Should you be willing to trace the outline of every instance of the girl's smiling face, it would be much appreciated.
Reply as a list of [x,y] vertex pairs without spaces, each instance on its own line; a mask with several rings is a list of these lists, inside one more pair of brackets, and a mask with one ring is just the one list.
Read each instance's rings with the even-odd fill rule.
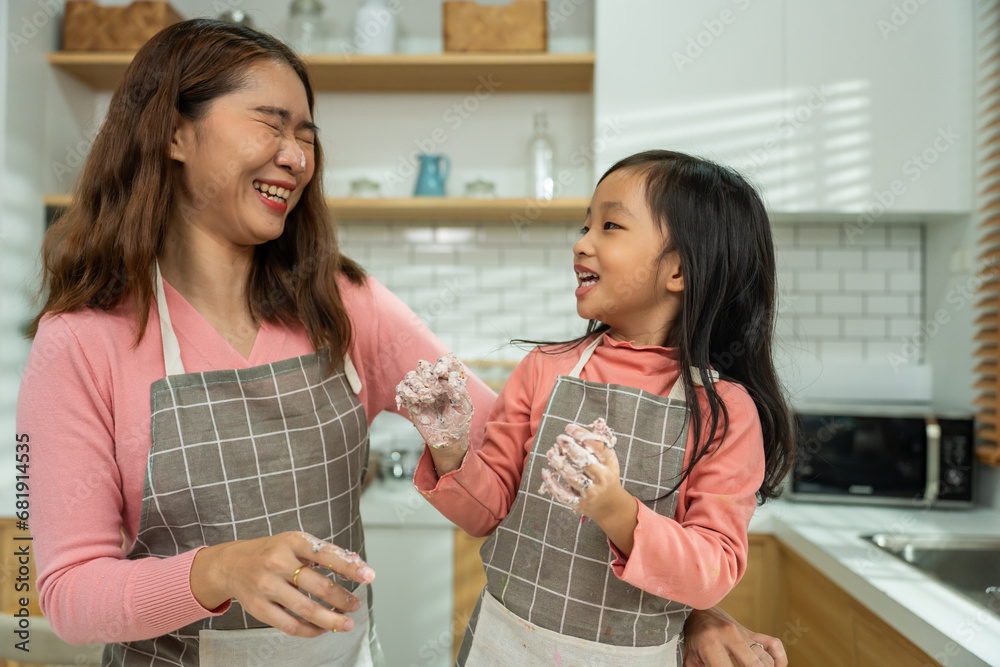
[[298,203],[315,170],[314,146],[317,127],[313,123],[304,86],[290,66],[269,60],[262,60],[249,66],[242,87],[212,101],[205,116],[195,121],[180,117],[170,146],[170,157],[182,164],[176,211],[184,222],[225,243],[241,247],[256,245],[280,237],[288,213]]
[[653,217],[646,202],[644,177],[632,171],[620,170],[610,174],[598,185],[592,198],[582,236],[573,247],[575,267],[579,286],[576,291],[578,314],[585,319],[598,320],[610,326],[609,335],[618,340],[645,345],[665,345],[672,323],[679,313],[683,283],[678,255],[675,251],[662,258],[667,238]]

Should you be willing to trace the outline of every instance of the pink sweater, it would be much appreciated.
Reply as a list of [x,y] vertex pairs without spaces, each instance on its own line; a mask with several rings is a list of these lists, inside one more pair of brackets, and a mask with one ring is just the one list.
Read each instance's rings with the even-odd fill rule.
[[[762,433],[755,404],[741,385],[721,381],[716,387],[729,412],[730,426],[723,440],[720,427],[707,456],[697,463],[680,489],[675,517],[660,516],[638,501],[638,519],[632,552],[626,560],[608,541],[618,558],[611,565],[617,577],[650,593],[700,609],[716,605],[737,583],[745,570],[748,550],[747,529],[756,505],[755,493],[763,480],[764,464]],[[471,447],[460,468],[438,479],[430,455],[425,451],[415,473],[415,485],[444,515],[471,534],[481,536],[492,533],[511,508],[519,488],[524,466],[558,375],[568,375],[584,350],[582,346],[568,352],[554,355],[533,350],[513,372],[493,408],[481,447]],[[656,395],[667,396],[679,372],[676,349],[617,342],[606,336],[580,374],[584,380],[638,387]],[[685,464],[689,464],[693,433],[689,428]],[[703,392],[698,392],[704,415],[709,409]]]
[[[206,617],[224,612],[229,603],[211,611],[204,609],[190,592],[189,571],[197,549],[171,558],[126,560],[122,532],[131,546],[137,536],[145,471],[150,442],[150,385],[165,375],[158,315],[154,305],[143,340],[134,348],[134,320],[130,302],[107,312],[86,309],[45,319],[40,325],[24,373],[18,401],[17,431],[30,437],[31,528],[34,539],[41,609],[59,636],[72,643],[119,642],[159,636]],[[370,423],[383,410],[396,411],[395,386],[419,359],[435,360],[447,350],[408,307],[372,278],[362,288],[343,279],[338,283],[355,332],[350,355],[364,386],[359,396]],[[166,297],[186,372],[253,367],[314,352],[304,328],[262,325],[249,359],[243,359],[179,293],[165,283]],[[468,384],[476,409],[473,432],[481,434],[496,394],[474,377]]]

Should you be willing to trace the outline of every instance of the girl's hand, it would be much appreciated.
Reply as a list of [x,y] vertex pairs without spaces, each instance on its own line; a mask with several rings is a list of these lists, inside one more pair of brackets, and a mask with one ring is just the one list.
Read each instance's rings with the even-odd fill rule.
[[566,428],[566,436],[558,436],[572,441],[565,444],[582,448],[593,457],[581,470],[583,482],[563,476],[575,467],[572,457],[567,457],[561,467],[555,470],[580,494],[579,500],[572,509],[600,523],[603,518],[621,508],[621,503],[631,497],[623,488],[620,481],[620,469],[618,460],[613,450],[608,447],[606,439],[587,428],[576,424],[569,424]]
[[[358,555],[302,532],[288,532],[253,540],[229,542],[200,550],[193,560],[190,577],[193,596],[207,609],[213,609],[233,597],[255,618],[292,636],[313,637],[332,630],[347,631],[353,628],[353,620],[335,610],[350,612],[360,609],[359,599],[315,570],[312,566],[322,566],[345,578],[366,584],[374,579],[375,573]],[[330,609],[307,597],[306,592],[328,604]]]
[[469,447],[469,434],[473,412],[473,406],[466,385],[468,375],[456,356],[450,353],[440,358],[433,365],[421,359],[415,371],[410,371],[397,387],[396,407],[406,407],[411,421],[429,446],[433,449],[456,449],[464,452]]
[[543,483],[541,492],[548,492],[557,500],[574,510],[595,519],[607,513],[617,501],[618,491],[622,491],[618,461],[612,450],[616,439],[601,419],[588,428],[577,424],[567,424],[566,434],[557,436],[556,443],[545,453],[552,470],[542,469]]
[[729,614],[717,607],[704,610],[693,610],[685,623],[684,667],[700,667],[738,665],[742,667],[788,667],[788,661],[781,641],[774,637],[750,631],[735,621]]
[[601,419],[588,428],[575,424],[566,425],[566,435],[558,435],[556,444],[546,453],[552,471],[542,470],[543,484],[541,491],[550,493],[558,501],[595,521],[619,550],[627,557],[631,552],[634,541],[634,531],[637,524],[637,506],[635,498],[625,491],[620,482],[620,469],[617,457],[612,448],[615,443],[615,437]]

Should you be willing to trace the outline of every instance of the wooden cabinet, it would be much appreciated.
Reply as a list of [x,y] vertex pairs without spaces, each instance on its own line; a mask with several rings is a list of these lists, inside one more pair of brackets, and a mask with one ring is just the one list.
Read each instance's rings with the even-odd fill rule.
[[931,665],[939,664],[900,635],[894,630],[865,609],[856,609],[853,615],[854,627],[854,664],[858,666],[878,665],[888,667],[927,667]]
[[789,638],[782,637],[791,665],[824,667],[830,665],[853,665],[857,667],[924,667],[937,664],[934,660],[797,555],[782,546],[781,563],[785,578],[785,594],[782,604],[783,623],[790,633]]
[[873,667],[926,667],[937,663],[931,658],[791,550],[770,535],[750,535],[750,562],[743,579],[720,605],[738,621],[749,628],[780,638],[785,646],[790,665],[797,667]]
[[[31,541],[17,538],[23,538],[28,535],[27,531],[17,529],[15,518],[0,518],[0,587],[0,613],[7,615],[15,614],[20,608],[20,599],[25,598],[29,601],[28,608],[29,621],[41,617],[36,582],[37,578],[33,555],[33,545]],[[25,578],[25,574],[17,555],[18,549],[28,547],[29,556],[27,566],[27,591],[17,591],[18,586]],[[17,662],[0,658],[0,667],[37,667],[33,664]],[[19,640],[13,636],[5,636],[0,639],[8,646]],[[25,657],[30,658],[30,653],[26,653]]]
[[852,599],[838,587],[798,557],[786,550],[782,550],[783,595],[779,603],[781,626],[785,632],[781,637],[789,657],[790,664],[805,667],[809,665],[825,666],[854,664]]
[[769,535],[751,534],[749,538],[749,557],[747,570],[742,580],[726,597],[719,606],[741,623],[755,631],[761,632],[774,636],[779,636],[778,606],[781,583],[778,567],[780,554],[777,541]]

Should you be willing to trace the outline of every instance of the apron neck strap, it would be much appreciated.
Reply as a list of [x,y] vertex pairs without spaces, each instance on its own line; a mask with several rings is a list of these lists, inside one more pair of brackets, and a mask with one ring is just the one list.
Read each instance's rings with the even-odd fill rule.
[[186,374],[181,358],[178,341],[171,323],[169,311],[166,301],[162,275],[157,260],[155,281],[156,289],[156,296],[162,343],[165,372],[166,376]]
[[579,378],[583,368],[593,354],[594,351],[601,341],[603,337],[603,333],[597,336],[584,350],[577,363],[569,374],[570,377]]
[[[596,348],[602,341],[604,334],[599,334],[584,350],[577,363],[569,374],[570,377],[579,378],[582,370],[593,354]],[[677,379],[669,392],[668,398],[684,401],[686,397],[682,379],[679,374]],[[697,386],[703,386],[699,369],[692,365],[691,370],[693,383]],[[708,375],[712,382],[716,382],[720,378],[716,370],[708,369]]]
[[360,394],[362,387],[362,383],[359,375],[352,361],[349,352],[344,354],[343,368],[346,378],[352,390],[356,395]]
[[[679,373],[677,379],[672,387],[668,397],[669,399],[686,400],[686,396],[683,384],[683,379]],[[700,370],[694,366],[690,366],[692,381],[695,386],[704,386],[701,377]],[[719,373],[713,369],[708,369],[708,378],[714,383],[719,380]]]

